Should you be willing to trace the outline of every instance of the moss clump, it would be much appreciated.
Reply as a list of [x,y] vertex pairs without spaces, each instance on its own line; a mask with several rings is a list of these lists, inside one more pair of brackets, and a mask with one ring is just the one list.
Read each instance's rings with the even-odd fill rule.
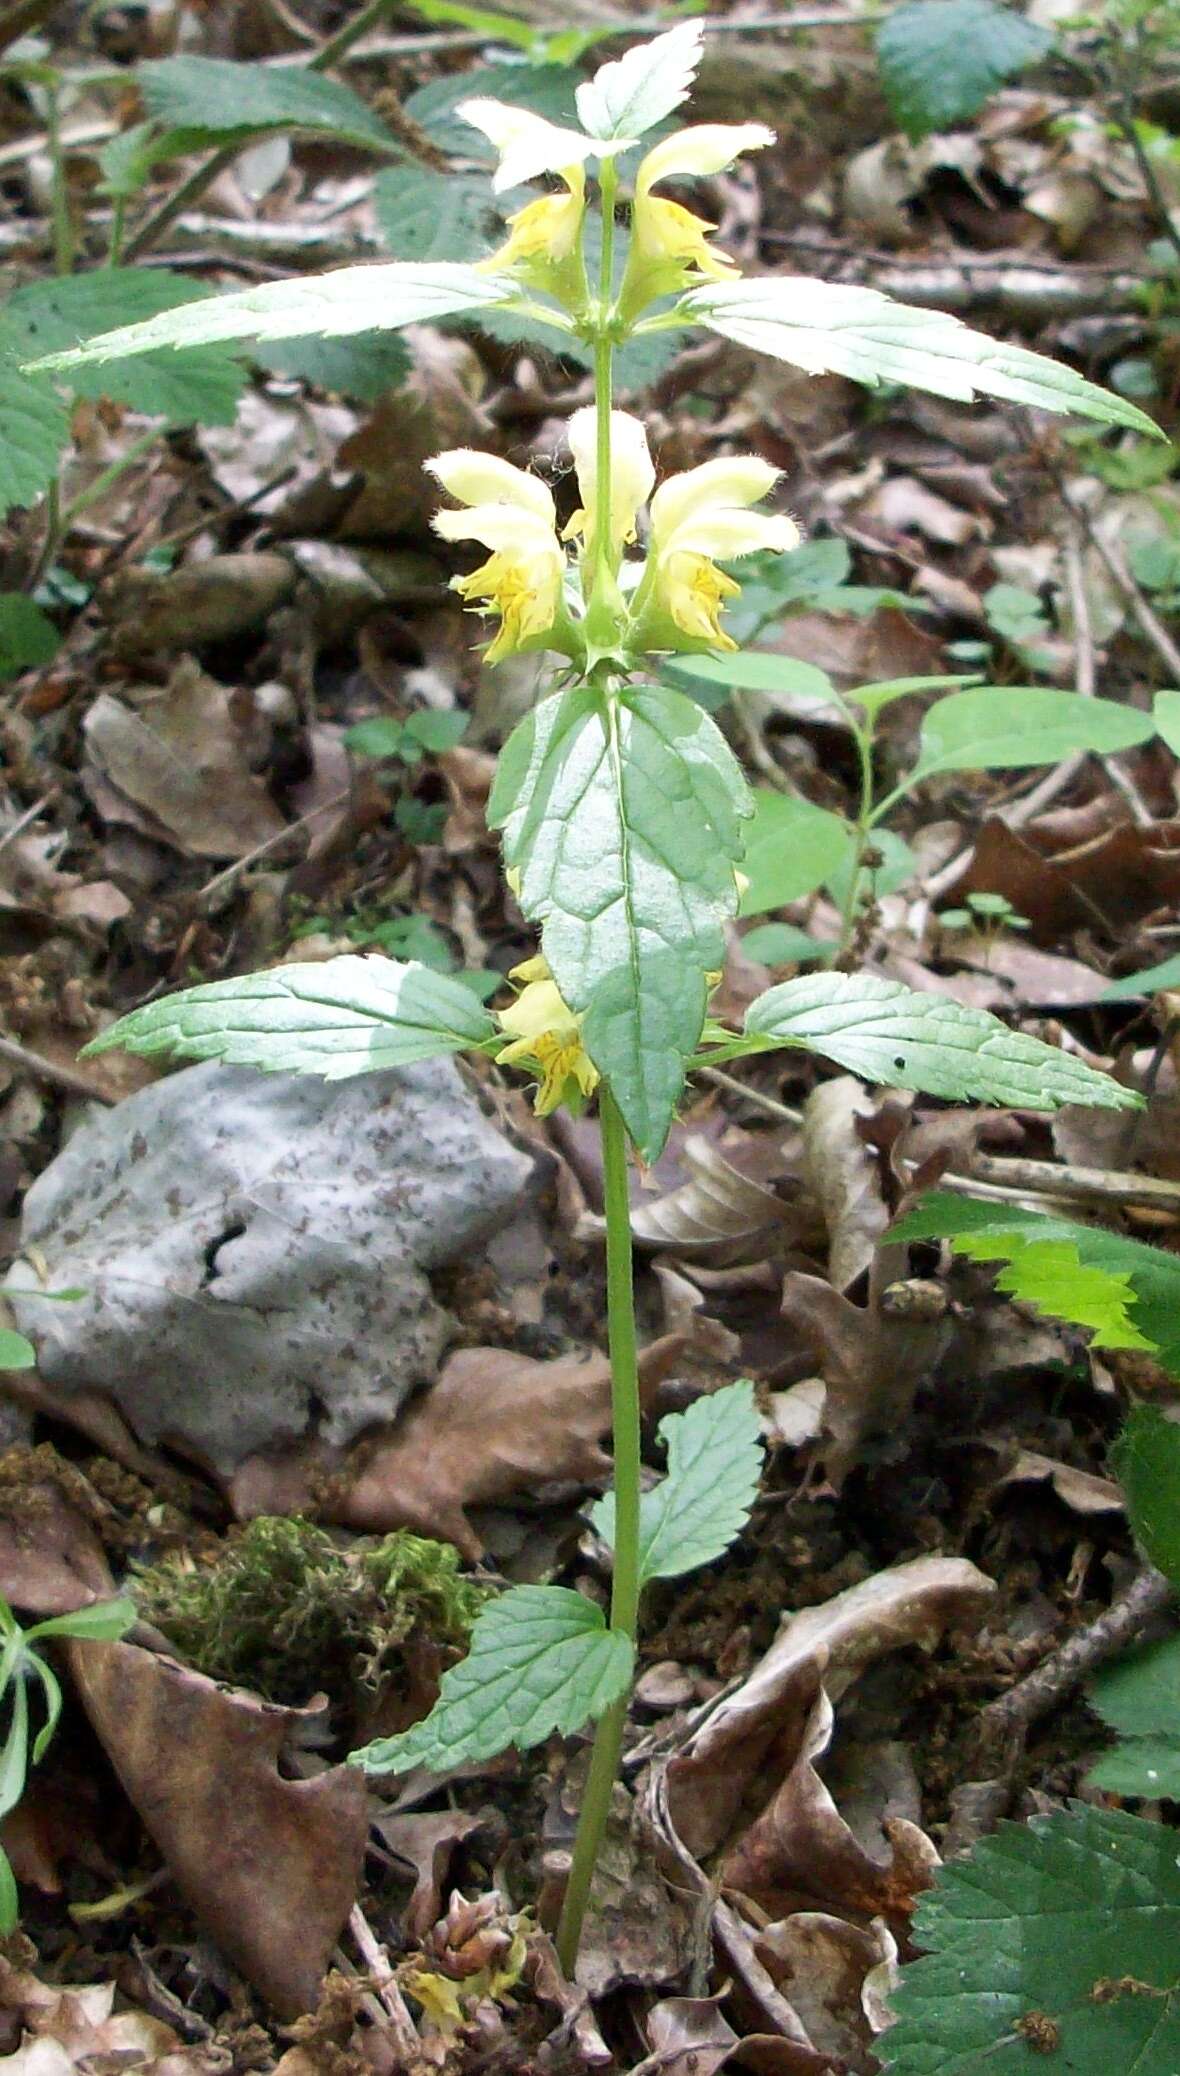
[[301,1518],[260,1516],[233,1534],[206,1562],[175,1554],[137,1573],[133,1590],[142,1612],[195,1668],[219,1680],[246,1687],[275,1702],[299,1706],[320,1688],[335,1701],[361,1706],[386,1684],[408,1682],[407,1650],[422,1641],[447,1654],[464,1650],[485,1592],[459,1574],[459,1554],[452,1546],[398,1531],[375,1542],[343,1547],[324,1529]]

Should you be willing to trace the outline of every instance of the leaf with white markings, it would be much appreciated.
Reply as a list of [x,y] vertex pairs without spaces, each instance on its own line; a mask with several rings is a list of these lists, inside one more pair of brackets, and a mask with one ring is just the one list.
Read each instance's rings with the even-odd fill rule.
[[417,963],[402,963],[382,957],[349,954],[319,963],[297,964],[199,986],[145,1005],[119,1021],[84,1049],[87,1055],[118,1048],[145,1055],[165,1053],[266,1070],[320,1075],[331,1080],[402,1065],[485,1043],[494,1033],[494,1023],[469,987],[458,980]]
[[473,309],[503,303],[517,293],[514,283],[467,265],[439,263],[348,267],[310,278],[296,278],[215,297],[92,337],[72,351],[49,354],[34,368],[69,368],[148,352],[164,347],[179,349],[233,340],[298,338],[315,334],[336,337],[432,322]]
[[1089,382],[1064,364],[972,330],[947,313],[901,303],[872,288],[782,276],[711,283],[693,290],[678,307],[681,314],[750,349],[782,359],[812,374],[837,373],[874,387],[886,380],[965,402],[986,394],[1035,408],[1078,415],[1164,437],[1156,423],[1131,402]]
[[874,1083],[917,1090],[955,1102],[976,1101],[1045,1111],[1073,1103],[1109,1108],[1142,1107],[1141,1096],[1061,1050],[1010,1029],[996,1017],[936,994],[916,992],[896,982],[861,974],[826,973],[793,979],[768,990],[749,1007],[745,1033],[775,1045],[801,1046]]
[[69,417],[66,403],[46,376],[29,373],[20,366],[26,350],[22,335],[0,317],[0,516],[12,507],[28,505],[41,495],[55,479],[60,456],[69,438]]
[[489,824],[504,829],[504,858],[520,875],[519,899],[526,915],[543,925],[543,951],[568,1006],[585,1017],[584,1042],[600,1072],[607,1078],[635,1144],[646,1159],[655,1158],[664,1142],[705,1017],[707,973],[723,965],[723,924],[737,909],[735,866],[742,853],[741,823],[750,812],[749,790],[721,734],[695,701],[663,687],[640,685],[609,699],[588,685],[546,699],[517,727],[502,754],[489,806]]
[[1180,1869],[1174,1829],[1121,1812],[1076,1806],[1026,1824],[1009,1823],[937,1872],[934,1887],[918,1901],[912,1936],[925,1955],[901,1970],[901,1988],[889,1996],[898,2022],[876,2045],[890,2076],[1023,2076],[1042,2064],[1078,2076],[1173,2076],[1180,2067]]
[[[742,1380],[700,1399],[683,1412],[666,1416],[657,1432],[667,1451],[668,1469],[663,1482],[642,1496],[640,1527],[640,1582],[679,1576],[721,1557],[743,1529],[757,1493],[762,1457],[760,1427],[751,1381]],[[595,1504],[590,1516],[599,1534],[613,1547],[615,1515],[613,1494]]]
[[557,1586],[516,1586],[485,1606],[473,1626],[469,1655],[444,1675],[437,1703],[428,1717],[401,1734],[378,1740],[350,1755],[351,1761],[376,1774],[422,1766],[436,1772],[488,1759],[511,1747],[527,1750],[555,1732],[568,1737],[597,1717],[627,1690],[633,1671],[633,1646],[624,1632],[608,1628],[601,1609],[577,1592]]
[[683,22],[658,37],[635,46],[620,59],[606,63],[576,93],[577,114],[586,133],[600,140],[635,139],[673,112],[687,98],[701,57],[703,26],[700,22]]

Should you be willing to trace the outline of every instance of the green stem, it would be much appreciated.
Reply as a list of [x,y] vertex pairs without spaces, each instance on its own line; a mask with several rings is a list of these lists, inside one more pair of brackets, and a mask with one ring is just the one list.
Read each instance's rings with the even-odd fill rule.
[[850,949],[856,930],[858,904],[864,873],[864,859],[871,835],[873,810],[873,738],[871,722],[859,723],[846,707],[855,742],[860,768],[860,796],[855,827],[854,851],[847,892],[843,906],[841,932],[835,958],[838,962]]
[[[611,1626],[636,1639],[640,1588],[639,1545],[641,1476],[641,1434],[626,1131],[610,1090],[604,1083],[600,1096],[600,1128],[603,1160],[609,1350],[611,1359],[615,1515]],[[567,1977],[573,1977],[584,1917],[617,1775],[630,1696],[627,1692],[604,1713],[597,1725],[568,1884],[557,1935],[557,1952]]]

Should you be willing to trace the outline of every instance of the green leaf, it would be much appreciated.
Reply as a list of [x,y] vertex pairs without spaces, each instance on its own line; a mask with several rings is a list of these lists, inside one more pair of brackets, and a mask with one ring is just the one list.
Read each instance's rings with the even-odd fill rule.
[[36,1362],[36,1350],[25,1336],[12,1329],[0,1327],[0,1370],[15,1370],[33,1368]]
[[1153,705],[1153,713],[1156,729],[1173,755],[1180,757],[1180,690],[1164,689],[1156,693]]
[[355,755],[378,759],[403,756],[406,732],[404,724],[393,716],[383,715],[362,720],[345,730],[342,739],[344,746]]
[[[658,1435],[667,1450],[668,1470],[660,1485],[642,1496],[640,1527],[640,1583],[683,1575],[722,1556],[742,1531],[757,1493],[762,1460],[760,1425],[751,1381],[741,1380],[694,1402],[685,1412],[669,1415],[659,1424]],[[594,1505],[590,1516],[599,1534],[613,1549],[615,1525],[614,1495],[608,1495]]]
[[1001,1826],[997,1833],[939,1870],[934,1888],[919,1900],[913,1934],[927,1955],[902,1969],[902,1986],[890,1999],[900,2022],[882,2037],[878,2049],[891,2076],[1027,2076],[1041,2064],[1022,2026],[1039,2013],[1059,2030],[1059,2045],[1044,2056],[1045,2070],[1087,2076],[1173,2076],[1180,2062],[1180,1867],[1174,1830],[1120,1812],[1075,1806],[1070,1812]]
[[[866,873],[864,884],[871,886],[876,896],[880,897],[898,890],[914,878],[919,865],[914,852],[895,830],[878,826],[873,833],[872,846],[881,861]],[[842,909],[848,898],[854,862],[852,845],[827,878],[825,885],[832,900]]]
[[391,151],[395,144],[385,124],[351,89],[324,74],[307,69],[187,55],[139,63],[135,73],[145,108],[161,122],[221,143],[228,133],[258,134],[272,129],[322,132],[357,146]]
[[0,517],[13,507],[29,505],[42,495],[56,477],[61,455],[71,435],[66,404],[48,377],[27,372],[21,365],[25,349],[21,334],[9,324],[6,315],[0,318]]
[[411,358],[405,342],[395,333],[371,332],[343,340],[308,337],[254,348],[251,357],[267,370],[298,379],[337,395],[373,404],[389,392],[401,388],[411,368]]
[[471,98],[496,98],[526,109],[560,126],[578,126],[575,97],[582,76],[572,65],[558,64],[525,67],[517,63],[504,63],[473,70],[460,70],[435,79],[407,96],[405,112],[424,129],[433,141],[448,155],[490,166],[496,158],[495,149],[486,138],[454,113],[457,105]]
[[1134,999],[1180,986],[1180,953],[1153,966],[1110,983],[1096,998],[1103,1003]]
[[636,139],[669,115],[687,99],[702,55],[703,24],[690,20],[632,48],[620,59],[608,62],[576,91],[576,107],[584,131],[600,140]]
[[1180,1586],[1180,1427],[1157,1406],[1141,1404],[1132,1408],[1112,1452],[1115,1469],[1123,1486],[1131,1526],[1147,1557],[1176,1586]]
[[783,359],[813,374],[834,372],[873,386],[888,380],[963,402],[986,394],[1040,409],[1072,413],[1163,437],[1156,423],[1130,402],[1091,383],[1060,363],[970,329],[949,314],[897,302],[877,290],[804,278],[780,277],[712,283],[692,291],[678,306],[680,313],[745,347]]
[[1052,763],[1077,751],[1116,752],[1148,740],[1155,731],[1151,717],[1133,708],[1110,701],[1043,687],[987,687],[950,694],[936,703],[924,717],[919,744],[919,759],[910,781],[917,781],[939,771],[1017,768]]
[[85,1056],[119,1047],[145,1056],[164,1052],[275,1071],[317,1074],[331,1080],[406,1064],[485,1043],[495,1032],[491,1017],[460,982],[423,965],[347,954],[320,963],[298,964],[199,986],[148,1004],[126,1016],[83,1049]]
[[138,1606],[129,1596],[89,1604],[67,1613],[49,1618],[36,1624],[25,1632],[27,1643],[53,1637],[110,1641],[118,1640],[132,1628],[138,1619]]
[[485,177],[470,178],[417,165],[402,165],[383,170],[374,181],[373,196],[378,229],[389,250],[400,259],[418,262],[452,262],[477,259],[489,249],[492,237],[503,233],[503,222]]
[[[945,1237],[954,1251],[974,1260],[1007,1262],[1011,1267],[1004,1286],[1012,1295],[1080,1324],[1097,1325],[1101,1333],[1136,1335],[1134,1341],[1107,1340],[1106,1345],[1150,1346],[1170,1373],[1180,1377],[1180,1256],[1099,1227],[1078,1224],[1014,1206],[988,1203],[934,1190],[891,1228],[891,1237],[904,1241]],[[1105,1289],[1092,1280],[1070,1292],[1062,1283],[1062,1258],[1045,1251],[1063,1243],[1086,1271],[1106,1277]],[[1064,1303],[1078,1296],[1090,1316],[1079,1318]],[[1104,1317],[1095,1320],[1091,1308],[1100,1308]]]
[[978,681],[978,673],[950,675],[916,676],[865,684],[851,689],[844,695],[847,700],[856,703],[867,716],[874,718],[886,707],[898,698],[970,685]]
[[1100,1673],[1089,1690],[1090,1704],[1121,1740],[1115,1749],[1103,1754],[1087,1774],[1088,1783],[1112,1793],[1155,1799],[1180,1799],[1180,1636],[1173,1635],[1134,1650]]
[[595,1718],[627,1690],[633,1672],[633,1646],[623,1631],[608,1629],[601,1609],[576,1591],[552,1586],[527,1585],[514,1587],[485,1606],[473,1626],[469,1655],[443,1675],[438,1701],[428,1718],[401,1734],[379,1740],[351,1754],[350,1760],[372,1772],[403,1772],[419,1765],[437,1773],[490,1758],[511,1747],[527,1750],[555,1732],[567,1737]]
[[801,798],[766,788],[755,788],[753,795],[754,815],[746,835],[746,852],[740,869],[748,882],[740,896],[740,913],[744,918],[777,909],[816,890],[852,855],[854,832],[842,817]]
[[440,755],[455,747],[465,734],[469,718],[466,713],[456,710],[421,709],[410,714],[405,723],[405,733],[428,754]]
[[827,973],[784,981],[757,999],[747,1012],[745,1031],[775,1044],[803,1046],[871,1082],[918,1090],[956,1102],[978,1101],[1047,1111],[1074,1102],[1108,1108],[1141,1107],[1143,1098],[1061,1050],[1010,1029],[996,1017],[935,994],[918,993],[899,983],[863,974]]
[[816,940],[806,931],[794,925],[776,922],[757,925],[742,935],[742,950],[750,957],[771,967],[793,964],[805,964],[820,960],[836,949],[835,940]]
[[[46,277],[16,290],[7,303],[4,317],[19,339],[23,359],[60,355],[81,346],[83,360],[94,334],[142,321],[183,324],[188,313],[196,320],[195,306],[209,308],[209,299],[201,283],[166,270],[110,268],[71,277]],[[162,416],[169,425],[231,424],[248,377],[244,364],[225,347],[205,345],[178,358],[170,354],[124,364],[104,355],[104,367],[71,373],[65,385],[73,394],[94,398],[109,396],[145,414]]]
[[0,1934],[7,1936],[16,1931],[19,1923],[19,1897],[14,1875],[6,1853],[0,1847]]
[[337,337],[431,322],[473,308],[500,303],[515,293],[515,284],[462,265],[392,264],[383,266],[353,266],[310,278],[295,278],[211,298],[91,338],[73,351],[48,354],[36,367],[67,368],[170,348],[180,349],[234,340],[302,338],[314,334]]
[[515,730],[501,757],[489,806],[489,825],[504,828],[504,859],[520,872],[520,901],[526,915],[543,925],[543,947],[558,987],[572,1010],[583,1015],[586,1048],[607,1080],[643,1158],[655,1159],[665,1139],[704,1020],[707,974],[723,964],[723,923],[737,908],[734,866],[742,854],[741,823],[751,810],[748,789],[722,735],[694,701],[665,687],[640,684],[613,698],[581,685],[542,701]]
[[726,656],[686,656],[669,660],[664,667],[667,676],[693,690],[698,683],[735,690],[747,690],[767,695],[787,712],[802,718],[818,717],[839,722],[844,719],[830,676],[817,666],[795,658],[746,649]]
[[8,679],[28,668],[46,664],[54,658],[60,645],[60,636],[54,624],[34,601],[23,593],[0,593],[0,682]]
[[898,122],[913,141],[973,117],[1003,83],[1043,57],[1052,47],[1053,39],[1045,30],[996,0],[905,0],[882,21],[875,42],[885,90]]

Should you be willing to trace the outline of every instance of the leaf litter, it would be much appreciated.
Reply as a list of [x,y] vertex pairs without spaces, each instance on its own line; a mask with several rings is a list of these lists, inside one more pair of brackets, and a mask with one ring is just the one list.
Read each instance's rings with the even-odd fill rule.
[[[972,1720],[1106,1601],[1130,1550],[1106,1456],[1121,1392],[1170,1388],[1130,1351],[1105,1354],[997,1294],[990,1270],[890,1243],[888,1225],[915,1182],[992,1157],[1168,1178],[1176,1066],[1164,1047],[1144,1122],[1079,1112],[954,1124],[793,1063],[698,1093],[673,1157],[636,1193],[649,1422],[744,1373],[755,1376],[770,1456],[748,1532],[703,1579],[658,1584],[586,1990],[565,1984],[532,1912],[561,1873],[581,1752],[364,1787],[340,1761],[350,1742],[423,1713],[459,1634],[437,1615],[374,1666],[372,1629],[341,1622],[335,1663],[311,1627],[262,1619],[270,1667],[186,1655],[157,1596],[131,1643],[70,1646],[72,1737],[99,1736],[114,1773],[84,1741],[38,1784],[81,1834],[77,1764],[102,1781],[101,1851],[57,1855],[58,1899],[28,1883],[33,1952],[4,1960],[0,2007],[10,2064],[47,2076],[107,2059],[162,2072],[255,2066],[314,2076],[368,2069],[874,2072],[897,1958],[967,1791]],[[409,384],[373,398],[274,373],[247,391],[236,426],[207,428],[92,506],[62,552],[59,574],[98,596],[98,613],[52,608],[67,648],[19,678],[1,719],[0,892],[4,1027],[44,1071],[0,1061],[0,1217],[25,1290],[80,1285],[72,1305],[17,1299],[40,1366],[11,1384],[49,1455],[18,1456],[0,1487],[0,1588],[29,1615],[167,1571],[198,1599],[254,1534],[297,1523],[293,1607],[321,1575],[357,1577],[391,1532],[446,1539],[478,1586],[556,1573],[601,1602],[604,1568],[584,1511],[607,1471],[598,1177],[567,1138],[526,1136],[511,1101],[447,1079],[379,1151],[404,1205],[360,1201],[359,1113],[320,1091],[282,1193],[240,1161],[205,1169],[212,1111],[234,1139],[227,1078],[172,1077],[55,1148],[70,1091],[53,1080],[111,1012],[188,980],[362,943],[403,953],[412,929],[448,969],[502,975],[526,947],[498,889],[482,813],[506,696],[475,670],[430,540],[419,458],[441,444],[495,443],[550,473],[582,377],[528,348],[423,329]],[[1087,658],[1123,691],[1161,668],[1139,608],[1101,551],[1153,573],[1136,531],[1164,529],[1160,500],[1102,482],[1072,590],[1047,466],[1010,415],[885,395],[866,413],[841,380],[759,368],[726,348],[692,377],[661,376],[652,427],[665,466],[692,466],[739,438],[788,468],[792,501],[817,545],[847,547],[845,575],[768,626],[760,646],[852,684],[948,668],[946,642],[988,642],[999,678],[1024,683],[1034,642],[1048,683],[1073,684]],[[836,279],[925,267],[942,307],[982,306],[1008,330],[1033,322],[1084,353],[1129,310],[1116,270],[1139,264],[1146,224],[1131,152],[1049,94],[1005,87],[972,126],[902,145],[861,42],[848,31],[726,42],[706,83],[718,121],[809,98],[762,191],[716,184],[727,230],[775,267],[820,245]],[[869,970],[1060,1027],[1068,1044],[1142,1080],[1153,1063],[1151,1008],[1101,1008],[1101,986],[1169,954],[1177,850],[1171,765],[1149,748],[1087,765],[1037,811],[1009,774],[939,779],[903,831],[924,872],[876,890],[860,934]],[[854,778],[846,730],[793,695],[741,694],[732,711],[755,778],[844,813]],[[253,225],[212,214],[174,225],[175,257],[294,224],[307,241],[369,234],[368,183],[338,179],[327,145],[294,154]],[[1009,1796],[1016,1815],[1060,1809],[1101,1735],[1078,1708],[1034,1736]],[[356,758],[347,731],[433,706],[478,717],[468,740],[415,766]],[[169,1172],[180,1253],[160,1261],[158,1222],[99,1189],[129,1153]],[[324,1336],[332,1261],[321,1207],[351,1181],[360,1270]],[[990,944],[941,931],[936,911],[975,892],[1004,896],[1031,931]],[[456,1169],[480,1147],[463,1214],[424,1204],[418,1151],[437,1166],[442,1113],[458,1119]],[[89,404],[74,421],[89,486],[138,422]],[[1116,1193],[1097,1217],[1173,1246],[1175,1208],[1121,1208]],[[782,907],[780,920],[821,940],[834,934],[831,888]],[[736,941],[718,998],[740,1006],[765,983]],[[256,1350],[247,1394],[217,1338],[228,1312]],[[909,758],[921,715],[904,700],[888,716],[883,756]],[[126,1096],[145,1070],[115,1055],[89,1067],[107,1095]],[[44,195],[20,159],[23,227],[37,250]],[[1055,451],[1055,467],[1110,470],[1116,450]],[[155,1154],[135,1152],[142,1118],[173,1107]],[[1025,589],[1024,607],[999,624],[996,585]],[[295,19],[278,10],[266,36],[297,47]],[[285,1277],[314,1291],[303,1318],[285,1302]],[[244,31],[209,20],[219,51]],[[362,1694],[342,1660],[374,1671]]]

